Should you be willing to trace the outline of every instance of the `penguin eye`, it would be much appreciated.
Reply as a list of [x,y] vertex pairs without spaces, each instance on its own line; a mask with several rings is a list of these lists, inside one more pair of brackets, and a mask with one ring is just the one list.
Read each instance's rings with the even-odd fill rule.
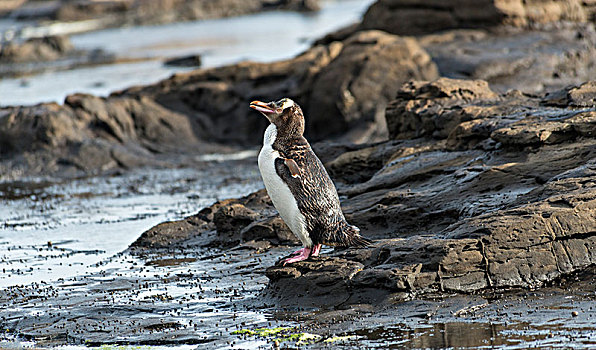
[[283,108],[277,108],[276,111],[276,113],[282,113],[283,112]]

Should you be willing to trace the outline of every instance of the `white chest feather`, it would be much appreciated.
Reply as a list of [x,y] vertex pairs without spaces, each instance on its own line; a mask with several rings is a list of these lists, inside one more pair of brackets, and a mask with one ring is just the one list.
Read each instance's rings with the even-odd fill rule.
[[278,175],[275,168],[275,159],[280,157],[279,152],[273,149],[272,145],[276,138],[277,130],[273,123],[267,129],[264,136],[264,143],[258,157],[258,165],[267,191],[274,205],[278,211],[281,217],[291,230],[300,240],[306,246],[312,246],[312,241],[309,237],[305,224],[305,218],[300,212],[297,203],[288,186]]

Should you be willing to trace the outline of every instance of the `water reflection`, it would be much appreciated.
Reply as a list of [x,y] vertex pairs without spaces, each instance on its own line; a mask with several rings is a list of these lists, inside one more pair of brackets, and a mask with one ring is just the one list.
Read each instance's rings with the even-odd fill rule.
[[387,327],[382,327],[354,332],[361,339],[357,342],[371,348],[406,349],[451,349],[455,348],[482,349],[494,348],[507,349],[546,348],[564,345],[570,348],[594,348],[596,344],[596,333],[591,329],[566,328],[565,325],[551,325],[537,326],[524,323],[513,323],[509,324],[493,323],[450,322],[452,323],[437,323],[425,325],[420,328],[412,328],[402,325]]

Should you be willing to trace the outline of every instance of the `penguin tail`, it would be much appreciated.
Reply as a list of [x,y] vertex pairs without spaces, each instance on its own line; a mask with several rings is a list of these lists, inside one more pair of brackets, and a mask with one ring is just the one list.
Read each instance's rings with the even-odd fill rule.
[[360,229],[356,226],[347,224],[343,227],[342,231],[346,245],[347,246],[362,248],[360,247],[366,247],[372,244],[371,240],[361,236],[360,233]]

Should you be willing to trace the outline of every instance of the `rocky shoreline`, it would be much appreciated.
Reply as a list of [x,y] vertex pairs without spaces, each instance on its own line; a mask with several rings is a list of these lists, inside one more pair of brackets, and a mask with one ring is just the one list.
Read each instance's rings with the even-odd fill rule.
[[[326,304],[325,297],[346,299],[353,303],[379,301],[379,292],[393,298],[396,293],[409,297],[427,293],[474,292],[495,288],[536,288],[567,274],[578,272],[596,263],[596,195],[594,178],[596,151],[596,112],[594,108],[595,84],[591,83],[538,97],[530,97],[517,92],[500,95],[492,91],[486,82],[442,79],[429,82],[412,82],[405,85],[389,105],[386,115],[391,140],[344,153],[326,163],[334,179],[343,181],[340,192],[347,219],[376,241],[373,248],[343,250],[328,257],[267,270],[271,289],[290,292],[279,299],[297,305],[296,288],[304,288],[316,302]],[[293,237],[280,220],[263,190],[243,198],[219,202],[184,220],[160,225],[145,233],[133,245],[133,250],[184,247],[192,250],[190,242],[227,247],[238,244],[259,245],[260,249],[291,242]]]
[[155,0],[123,0],[101,1],[93,0],[73,1],[63,0],[41,1],[31,0],[29,1],[13,1],[4,8],[0,14],[19,20],[48,20],[66,22],[95,20],[99,22],[95,29],[136,25],[160,24],[183,21],[229,17],[269,10],[316,11],[320,8],[317,0],[285,0],[279,1],[257,0],[218,0],[214,1],[186,0],[163,1]]
[[[75,334],[62,328],[66,311],[55,311],[52,326],[37,327],[35,318],[18,319],[1,314],[0,325],[40,340],[46,331],[65,342],[84,340],[91,333],[95,344],[104,344],[119,333],[121,343],[164,344],[229,342],[236,319],[225,321],[228,333],[213,338],[195,334],[194,314],[215,308],[192,300],[203,290],[186,291],[170,299],[189,307],[160,320],[156,315],[171,307],[169,299],[149,311],[151,323],[129,324],[126,318],[140,311],[133,295],[161,282],[190,288],[191,271],[217,260],[219,264],[200,276],[213,292],[219,279],[226,280],[222,310],[260,310],[277,316],[271,318],[324,336],[370,331],[371,322],[391,323],[397,317],[440,322],[461,316],[470,321],[486,309],[485,322],[498,320],[508,306],[525,309],[523,300],[549,300],[566,307],[565,292],[577,301],[582,315],[549,311],[548,302],[538,302],[535,311],[550,322],[566,320],[575,325],[592,323],[595,298],[585,287],[593,282],[596,259],[596,98],[594,9],[590,2],[520,2],[504,8],[502,2],[486,1],[489,11],[477,12],[466,2],[432,7],[430,0],[413,7],[406,1],[379,0],[371,6],[361,23],[329,35],[293,59],[266,64],[252,62],[179,74],[153,85],[133,87],[104,98],[81,94],[69,96],[63,104],[0,108],[0,167],[5,180],[50,174],[64,178],[106,174],[146,166],[168,167],[187,166],[204,154],[258,147],[266,123],[247,107],[248,101],[290,97],[301,103],[307,117],[307,135],[337,185],[346,217],[375,243],[369,248],[326,250],[321,257],[283,267],[274,263],[297,242],[278,215],[264,189],[239,198],[221,200],[182,220],[161,223],[142,234],[124,254],[142,262],[127,279],[112,273],[113,284],[97,287],[98,276],[84,277],[83,285],[94,291],[70,300],[69,286],[50,289],[80,313]],[[94,305],[93,296],[117,293],[124,283],[127,295],[115,303],[123,311],[116,315],[123,329],[109,325],[107,333],[98,332],[113,319],[106,314],[97,321],[85,316]],[[3,304],[18,294],[21,307],[28,304],[36,288],[25,288],[0,295]],[[161,265],[163,276],[140,278],[148,266]],[[506,315],[505,321],[526,322],[526,317]],[[176,277],[169,275],[171,266],[188,267],[189,272],[176,267]],[[264,327],[264,321],[246,322],[252,328]],[[244,278],[240,289],[234,274]],[[235,270],[222,270],[229,263]]]

